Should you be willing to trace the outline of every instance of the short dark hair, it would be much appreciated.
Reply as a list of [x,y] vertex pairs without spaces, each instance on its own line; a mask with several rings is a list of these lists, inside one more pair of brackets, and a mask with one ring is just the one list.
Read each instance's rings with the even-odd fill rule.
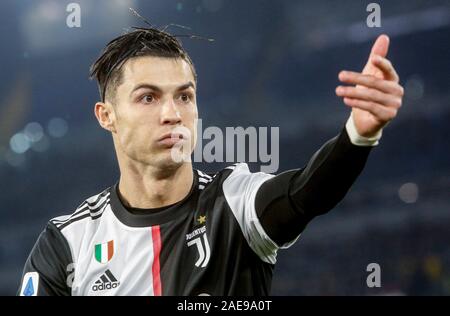
[[128,60],[135,57],[145,56],[149,56],[171,58],[179,58],[183,59],[190,64],[194,77],[197,82],[197,77],[194,65],[191,59],[178,39],[167,32],[153,28],[135,28],[134,30],[118,37],[109,42],[97,60],[92,65],[90,69],[90,77],[97,79],[101,100],[104,102],[106,98],[114,100],[117,87],[121,84],[122,76],[122,66]]

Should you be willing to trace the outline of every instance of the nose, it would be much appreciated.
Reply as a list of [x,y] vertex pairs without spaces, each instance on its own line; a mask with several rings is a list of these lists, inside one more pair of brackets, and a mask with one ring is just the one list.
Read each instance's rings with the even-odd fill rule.
[[161,124],[164,125],[175,125],[180,123],[181,121],[181,114],[172,100],[170,100],[165,103],[162,107],[161,114]]

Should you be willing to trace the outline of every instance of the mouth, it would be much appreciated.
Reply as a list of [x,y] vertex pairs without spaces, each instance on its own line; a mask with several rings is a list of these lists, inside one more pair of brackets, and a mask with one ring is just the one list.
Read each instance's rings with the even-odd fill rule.
[[164,147],[168,147],[168,148],[172,147],[176,144],[181,142],[186,141],[186,136],[183,135],[183,134],[176,132],[170,132],[163,135],[158,139],[157,143]]

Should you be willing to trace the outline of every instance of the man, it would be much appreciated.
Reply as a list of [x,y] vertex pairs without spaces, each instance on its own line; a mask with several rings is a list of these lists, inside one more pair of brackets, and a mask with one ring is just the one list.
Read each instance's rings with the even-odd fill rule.
[[291,246],[309,222],[315,217],[331,210],[344,196],[360,173],[372,148],[378,144],[384,126],[395,117],[401,105],[403,91],[397,74],[387,58],[389,38],[384,35],[377,38],[363,73],[341,72],[338,79],[353,86],[339,86],[335,92],[353,111],[339,135],[328,142],[313,156],[304,168],[288,171],[275,176],[263,173],[251,173],[245,163],[234,164],[211,176],[193,169],[191,163],[174,159],[173,153],[187,146],[192,154],[196,137],[195,122],[198,116],[196,101],[197,77],[193,63],[176,38],[164,32],[152,28],[135,30],[110,42],[92,68],[92,74],[98,81],[102,101],[95,104],[95,114],[100,126],[111,132],[120,170],[120,179],[115,185],[87,199],[70,215],[58,217],[50,221],[35,245],[25,265],[19,295],[268,295],[278,249]]

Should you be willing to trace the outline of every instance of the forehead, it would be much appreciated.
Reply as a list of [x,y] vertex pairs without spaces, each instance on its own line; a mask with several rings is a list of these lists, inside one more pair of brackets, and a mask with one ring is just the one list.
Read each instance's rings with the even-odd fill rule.
[[181,58],[168,58],[148,56],[143,56],[128,60],[122,67],[123,75],[123,87],[131,89],[137,84],[147,83],[156,85],[162,87],[178,86],[190,81],[194,82],[194,76],[190,64]]

